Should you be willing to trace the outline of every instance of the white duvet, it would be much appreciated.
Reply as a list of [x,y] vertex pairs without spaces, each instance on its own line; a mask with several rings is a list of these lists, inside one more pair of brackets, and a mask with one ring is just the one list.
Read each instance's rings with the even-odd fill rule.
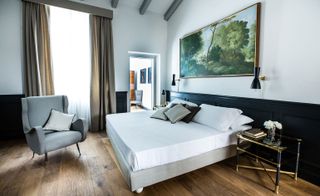
[[216,149],[222,148],[236,143],[235,131],[219,131],[209,127],[193,122],[188,123],[180,122],[172,124],[168,121],[164,121],[151,118],[150,117],[153,111],[144,112],[127,113],[107,115],[107,133],[110,138],[117,147],[133,171],[137,171],[189,158]]

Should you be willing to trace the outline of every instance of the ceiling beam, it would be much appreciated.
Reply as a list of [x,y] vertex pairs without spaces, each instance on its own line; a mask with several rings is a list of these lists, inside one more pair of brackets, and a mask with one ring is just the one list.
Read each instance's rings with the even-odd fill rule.
[[141,15],[144,15],[151,2],[151,0],[144,0],[140,7],[139,11]]
[[182,2],[184,0],[174,0],[164,15],[164,20],[168,21],[170,18],[174,13]]
[[119,2],[119,0],[111,0],[111,6],[112,8],[116,8]]

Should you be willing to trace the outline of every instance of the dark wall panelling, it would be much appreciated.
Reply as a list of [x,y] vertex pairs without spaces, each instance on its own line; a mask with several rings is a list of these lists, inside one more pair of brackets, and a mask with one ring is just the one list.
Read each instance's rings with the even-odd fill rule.
[[23,95],[0,95],[0,139],[2,140],[6,139],[19,138],[23,138],[24,136],[23,129],[22,129],[21,108],[21,98],[25,96]]
[[116,112],[118,113],[122,113],[127,112],[128,108],[127,110],[127,91],[117,91],[116,94]]
[[[167,101],[173,100],[174,98],[178,98],[191,101],[198,104],[205,103],[213,105],[238,108],[242,110],[244,114],[249,116],[255,120],[253,124],[254,127],[263,127],[263,122],[270,119],[279,121],[284,125],[283,134],[303,139],[301,147],[301,155],[299,171],[299,177],[307,180],[315,184],[320,185],[320,157],[318,154],[320,147],[320,105],[294,102],[281,101],[258,99],[239,97],[191,93],[173,92],[167,91]],[[292,167],[294,166],[289,164],[288,167]]]

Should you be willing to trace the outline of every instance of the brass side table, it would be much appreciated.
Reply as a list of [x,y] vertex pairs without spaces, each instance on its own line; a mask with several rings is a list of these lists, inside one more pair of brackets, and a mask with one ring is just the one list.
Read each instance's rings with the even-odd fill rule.
[[[295,154],[295,172],[281,170],[282,156],[283,152],[289,149],[285,146],[276,146],[270,145],[263,143],[261,139],[257,140],[250,138],[246,136],[241,133],[237,134],[237,150],[236,169],[237,172],[241,168],[252,169],[256,170],[265,171],[272,181],[275,186],[274,192],[278,194],[279,190],[279,186],[280,176],[281,173],[286,174],[292,177],[297,180],[300,152],[300,146],[302,141],[301,139],[284,136],[281,136],[282,140],[289,140],[294,142],[297,144],[296,148],[296,152],[292,152]],[[247,147],[253,145],[251,144],[276,152],[277,154],[276,162],[272,161],[267,158],[260,156],[255,152],[250,152]],[[261,166],[261,167],[240,164],[239,160],[240,156],[240,152],[242,155],[246,154],[254,158]],[[263,163],[266,163],[270,165],[275,167],[275,169],[266,168]],[[275,182],[268,172],[275,172]]]

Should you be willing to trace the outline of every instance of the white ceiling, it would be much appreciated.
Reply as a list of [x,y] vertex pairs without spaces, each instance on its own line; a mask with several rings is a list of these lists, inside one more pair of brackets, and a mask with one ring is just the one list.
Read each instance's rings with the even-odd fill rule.
[[[174,0],[152,0],[147,10],[147,12],[149,11],[153,12],[164,15],[166,11],[170,6],[173,1]],[[119,5],[117,6],[125,5],[139,9],[143,1],[144,0],[119,0]]]

